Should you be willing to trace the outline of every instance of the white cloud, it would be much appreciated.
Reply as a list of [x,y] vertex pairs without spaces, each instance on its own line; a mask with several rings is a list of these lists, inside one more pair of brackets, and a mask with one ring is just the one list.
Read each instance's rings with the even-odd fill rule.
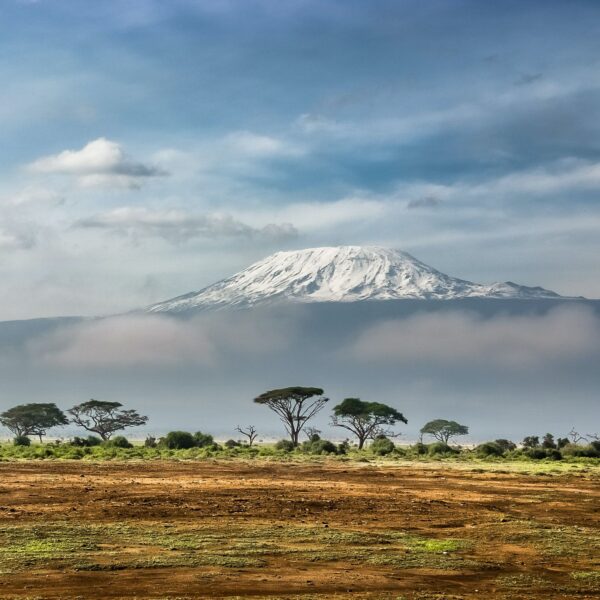
[[235,361],[240,354],[248,358],[276,352],[287,345],[289,325],[279,322],[276,329],[272,320],[256,315],[249,318],[242,314],[216,315],[185,320],[162,316],[140,314],[120,316],[94,320],[61,327],[51,333],[35,338],[27,344],[28,354],[39,364],[68,368],[106,368],[127,369],[133,367],[172,367],[195,366],[213,368],[225,361]]
[[551,363],[575,362],[600,351],[600,321],[590,310],[579,307],[563,307],[540,316],[498,316],[487,319],[472,313],[458,312],[420,314],[403,319],[391,320],[374,326],[362,333],[344,354],[361,361],[406,364],[413,364],[480,367],[487,369],[506,368],[521,370],[546,366]]
[[265,135],[261,135],[248,131],[238,131],[230,134],[225,137],[223,142],[227,149],[232,151],[240,155],[257,158],[265,158],[281,156],[293,156],[302,154],[302,150],[297,146],[287,141],[277,138]]
[[30,164],[30,168],[33,172],[52,174],[63,174],[75,176],[79,184],[84,187],[119,187],[138,188],[145,178],[166,175],[164,171],[156,167],[133,161],[127,157],[118,143],[104,138],[99,138],[90,142],[80,150],[66,150],[57,154],[43,157]]
[[270,223],[260,227],[252,227],[228,215],[212,214],[194,214],[179,210],[169,209],[153,210],[141,207],[121,207],[77,222],[77,227],[105,229],[133,235],[158,236],[173,242],[182,242],[195,238],[217,238],[221,237],[265,239],[270,240],[283,240],[296,237],[298,233],[294,226],[289,223],[276,224]]

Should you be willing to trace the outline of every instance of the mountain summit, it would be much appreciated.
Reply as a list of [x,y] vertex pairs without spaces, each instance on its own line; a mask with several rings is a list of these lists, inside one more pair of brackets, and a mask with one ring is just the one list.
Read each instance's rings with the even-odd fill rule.
[[406,252],[379,247],[343,246],[314,248],[297,251],[278,252],[250,266],[239,273],[196,292],[189,293],[148,307],[146,312],[184,312],[192,310],[244,307],[281,301],[296,302],[351,302],[371,300],[432,299],[439,300],[465,298],[497,298],[522,299],[561,298],[558,294],[539,287],[520,286],[511,282],[487,284],[478,284],[448,276],[421,262]]

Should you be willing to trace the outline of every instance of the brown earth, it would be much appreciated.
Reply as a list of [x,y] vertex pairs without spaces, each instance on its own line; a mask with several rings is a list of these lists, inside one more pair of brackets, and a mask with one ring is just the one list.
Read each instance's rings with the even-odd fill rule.
[[600,598],[600,480],[596,470],[538,475],[424,464],[383,465],[325,461],[296,463],[239,460],[183,462],[0,462],[0,598],[96,599],[237,598],[376,598],[403,599],[540,598]]

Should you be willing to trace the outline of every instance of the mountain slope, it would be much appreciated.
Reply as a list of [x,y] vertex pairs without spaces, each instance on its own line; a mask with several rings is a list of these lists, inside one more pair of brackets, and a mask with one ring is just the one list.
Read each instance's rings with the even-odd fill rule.
[[245,307],[281,301],[302,302],[353,302],[367,300],[433,299],[437,300],[467,298],[504,298],[527,299],[560,298],[559,294],[537,287],[526,287],[509,282],[484,285],[450,277],[426,265],[407,253],[401,251],[377,247],[343,246],[339,247],[327,247],[276,253],[236,274],[201,290],[180,296],[148,307],[145,312],[175,312],[232,307]]

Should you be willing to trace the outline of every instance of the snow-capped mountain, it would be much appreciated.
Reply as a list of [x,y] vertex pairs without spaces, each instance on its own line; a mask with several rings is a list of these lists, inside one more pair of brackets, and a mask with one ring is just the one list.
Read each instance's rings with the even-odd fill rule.
[[378,247],[342,246],[316,248],[276,253],[232,276],[196,292],[189,293],[148,307],[146,312],[183,312],[194,310],[244,307],[284,301],[293,302],[351,302],[373,300],[486,298],[529,299],[561,298],[558,294],[542,288],[521,286],[511,282],[487,284],[478,284],[448,276],[421,262],[406,252]]

